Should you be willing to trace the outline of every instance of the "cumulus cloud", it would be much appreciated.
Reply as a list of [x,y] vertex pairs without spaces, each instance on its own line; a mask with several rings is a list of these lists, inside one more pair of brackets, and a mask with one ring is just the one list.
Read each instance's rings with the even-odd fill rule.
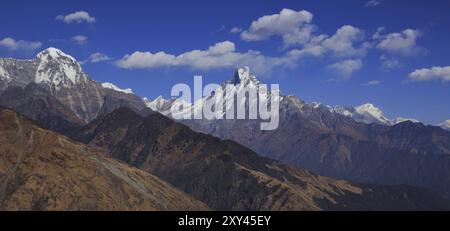
[[241,33],[241,39],[247,41],[259,41],[268,39],[274,36],[280,36],[283,40],[284,48],[295,46],[297,50],[302,50],[303,54],[308,54],[312,56],[320,56],[328,52],[340,57],[363,56],[367,53],[367,51],[371,46],[370,42],[364,42],[365,36],[364,31],[356,27],[349,25],[343,26],[336,31],[336,33],[330,36],[325,34],[317,34],[318,29],[316,25],[312,24],[313,14],[304,10],[296,11],[289,9],[284,9],[277,14],[263,16],[252,22],[249,28]]
[[397,32],[384,35],[378,34],[377,37],[380,40],[376,46],[378,49],[397,54],[406,55],[416,54],[422,50],[421,48],[417,46],[417,40],[423,33],[418,30],[410,29],[406,29],[401,32]]
[[39,42],[33,42],[21,40],[18,40],[18,41],[12,38],[8,37],[1,39],[0,42],[0,46],[5,48],[11,51],[15,51],[19,50],[26,51],[33,51],[41,47],[43,43]]
[[56,16],[55,20],[63,21],[64,22],[68,24],[73,23],[94,23],[96,22],[96,18],[90,15],[88,12],[84,11],[79,11],[65,15],[60,15]]
[[116,66],[127,69],[149,69],[161,67],[187,67],[202,70],[207,70],[217,68],[236,67],[246,65],[250,66],[258,73],[270,72],[272,68],[279,66],[291,66],[295,65],[295,61],[299,58],[300,54],[295,52],[289,52],[281,57],[266,57],[258,51],[250,50],[243,53],[236,51],[235,44],[229,41],[224,41],[211,46],[206,50],[193,50],[177,55],[169,54],[163,51],[154,53],[137,51],[131,54],[126,55],[121,59],[116,62]]
[[409,81],[414,82],[422,82],[436,80],[440,80],[443,82],[449,82],[450,80],[450,66],[443,67],[439,66],[434,66],[436,67],[428,68],[416,69],[416,70],[409,74]]
[[328,68],[333,70],[337,72],[339,74],[346,79],[350,77],[356,71],[362,68],[363,64],[361,60],[359,59],[347,59],[349,60],[344,60],[333,64],[328,66]]
[[87,43],[88,39],[88,37],[81,35],[77,35],[73,37],[72,36],[72,41],[79,45],[83,45]]
[[362,86],[376,86],[381,84],[381,81],[377,80],[370,80],[372,81],[368,81],[367,83],[362,84]]
[[355,47],[354,43],[363,41],[364,37],[364,32],[360,29],[356,27],[349,25],[345,25],[338,29],[335,34],[331,37],[324,40],[322,44],[324,47],[330,50],[335,54],[339,56],[363,56],[367,53],[367,49],[370,47],[370,43],[362,43],[359,47]]
[[82,62],[83,64],[86,63],[97,63],[111,60],[112,58],[105,54],[103,53],[97,52],[92,54],[87,58],[87,59]]
[[369,0],[371,1],[367,1],[365,4],[365,7],[373,7],[377,6],[381,4],[381,1],[379,0]]
[[282,9],[278,14],[266,15],[261,17],[255,21],[252,22],[249,28],[241,33],[241,38],[246,41],[258,41],[265,40],[273,36],[282,36],[286,45],[299,44],[306,43],[309,39],[314,28],[314,26],[310,24],[313,18],[313,14],[304,10],[296,11],[289,9]]

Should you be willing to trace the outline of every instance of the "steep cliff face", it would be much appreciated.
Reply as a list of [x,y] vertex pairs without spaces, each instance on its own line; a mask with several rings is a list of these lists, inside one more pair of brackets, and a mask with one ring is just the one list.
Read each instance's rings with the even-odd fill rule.
[[65,137],[38,127],[26,118],[10,110],[0,109],[0,210],[208,210],[207,206],[174,188],[158,178],[146,172],[128,166],[107,157],[106,153],[73,141]]
[[84,123],[73,111],[50,94],[43,88],[37,84],[31,83],[24,88],[17,86],[7,88],[0,97],[0,104],[5,107],[12,108],[16,111],[21,113],[38,122],[40,126],[55,131],[63,133],[72,129]]
[[89,145],[109,150],[110,155],[131,165],[147,171],[158,176],[213,208],[221,210],[396,210],[447,209],[448,203],[437,195],[426,190],[404,186],[374,186],[350,183],[316,175],[310,172],[293,167],[284,165],[272,160],[261,157],[249,149],[233,141],[227,141],[196,132],[157,113],[153,113],[144,118],[129,109],[121,108],[107,115],[98,118],[78,131],[74,131],[72,137]]

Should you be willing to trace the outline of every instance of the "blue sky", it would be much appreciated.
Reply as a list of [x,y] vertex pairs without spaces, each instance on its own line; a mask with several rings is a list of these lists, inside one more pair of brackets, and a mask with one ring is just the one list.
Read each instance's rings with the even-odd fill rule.
[[58,48],[84,62],[83,68],[96,81],[111,82],[123,88],[132,88],[136,94],[153,98],[159,95],[169,96],[172,85],[182,82],[192,84],[194,75],[202,75],[205,82],[223,82],[232,76],[235,68],[241,65],[249,65],[264,83],[280,83],[280,88],[284,94],[294,94],[308,102],[317,101],[326,104],[356,106],[369,101],[381,108],[388,117],[402,116],[418,119],[426,123],[437,124],[450,118],[450,1],[386,0],[294,1],[171,1],[56,1],[3,1],[0,16],[0,57],[31,58],[38,52],[50,46]]

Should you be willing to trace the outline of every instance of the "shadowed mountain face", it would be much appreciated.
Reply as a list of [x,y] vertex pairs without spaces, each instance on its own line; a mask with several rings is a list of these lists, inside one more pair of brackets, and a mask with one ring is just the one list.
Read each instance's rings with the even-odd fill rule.
[[82,128],[81,132],[74,131],[70,136],[94,147],[104,148],[113,157],[158,176],[205,203],[214,209],[225,210],[421,210],[448,209],[448,202],[435,194],[423,189],[405,186],[372,186],[335,180],[282,164],[259,156],[252,151],[233,141],[224,141],[208,135],[194,132],[187,127],[176,123],[157,113],[153,113],[144,118],[129,109],[121,108],[105,116],[100,117]]
[[55,131],[63,133],[83,124],[83,121],[76,116],[71,110],[60,102],[53,96],[46,91],[46,90],[34,83],[30,83],[25,88],[17,87],[10,87],[6,89],[0,97],[0,105],[13,109],[16,111],[21,113],[38,122],[40,126]]
[[151,174],[128,166],[110,158],[103,152],[73,141],[65,137],[38,127],[29,120],[13,111],[0,108],[0,210],[208,210],[207,206],[176,189]]

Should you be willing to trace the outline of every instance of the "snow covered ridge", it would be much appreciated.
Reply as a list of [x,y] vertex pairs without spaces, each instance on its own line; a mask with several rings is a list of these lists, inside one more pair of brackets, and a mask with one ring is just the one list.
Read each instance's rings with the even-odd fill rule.
[[446,130],[449,130],[450,132],[450,119],[448,120],[447,120],[444,122],[438,125],[440,126],[440,127]]
[[[350,107],[342,106],[338,105],[333,107],[328,105],[323,105],[320,103],[314,102],[309,104],[314,108],[324,107],[325,108],[332,112],[351,118],[356,121],[369,124],[372,123],[391,126],[408,121],[414,123],[422,123],[418,120],[413,118],[397,117],[393,119],[387,118],[384,114],[381,109],[370,103],[368,103],[355,107]],[[440,124],[434,125],[450,131],[450,119]]]
[[129,94],[134,94],[132,90],[133,89],[128,88],[124,89],[122,89],[111,83],[105,82],[106,83],[101,83],[101,85],[103,88],[110,89],[115,91],[124,93]]
[[370,103],[367,103],[356,107],[352,107],[336,106],[330,111],[352,118],[357,122],[370,123],[376,123],[384,125],[393,125],[404,122],[409,121],[415,123],[419,123],[419,121],[415,119],[409,118],[398,117],[394,119],[390,119],[385,116],[381,109]]

